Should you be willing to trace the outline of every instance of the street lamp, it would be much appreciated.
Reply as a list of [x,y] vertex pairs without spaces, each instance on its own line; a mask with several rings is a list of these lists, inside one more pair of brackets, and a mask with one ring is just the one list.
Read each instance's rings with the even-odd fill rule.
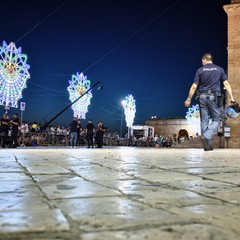
[[121,101],[122,109],[121,120],[120,133],[120,139],[122,136],[122,126],[124,111],[124,107],[126,103],[126,101],[124,100]]

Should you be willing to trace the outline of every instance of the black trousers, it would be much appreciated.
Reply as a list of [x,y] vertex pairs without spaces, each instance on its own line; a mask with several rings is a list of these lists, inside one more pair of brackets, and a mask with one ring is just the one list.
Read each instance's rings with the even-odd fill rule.
[[97,138],[98,148],[102,148],[103,144],[103,133],[101,132],[99,132],[97,136]]
[[92,146],[93,148],[93,132],[89,132],[88,134],[87,132],[87,137],[88,147]]
[[0,133],[0,141],[1,147],[5,147],[6,146],[7,134],[9,133],[4,131]]
[[18,142],[18,132],[13,131],[11,137],[11,145],[13,146],[17,146]]

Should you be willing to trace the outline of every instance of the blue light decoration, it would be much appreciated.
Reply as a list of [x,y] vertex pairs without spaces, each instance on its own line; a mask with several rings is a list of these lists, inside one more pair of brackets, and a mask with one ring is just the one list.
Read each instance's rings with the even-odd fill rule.
[[189,125],[189,129],[193,134],[198,133],[200,136],[200,112],[199,105],[197,104],[195,105],[191,105],[193,106],[188,108],[188,112],[186,112],[186,116],[185,117],[187,120]]
[[134,98],[130,93],[128,96],[126,96],[123,107],[124,109],[125,118],[127,127],[130,128],[131,128],[134,122],[135,115],[136,111],[136,102]]
[[[90,89],[90,85],[91,81],[89,80],[87,80],[87,76],[83,76],[85,75],[82,73],[79,74],[77,71],[76,75],[72,75],[72,80],[69,80],[69,85],[67,89],[69,93],[69,98],[71,102],[73,102],[87,91]],[[92,94],[90,90],[89,92],[82,97],[75,103],[71,106],[74,112],[74,117],[76,117],[80,119],[84,119],[86,118],[86,114],[88,111],[88,106],[90,105],[90,101],[92,97]]]
[[4,105],[6,109],[13,107],[18,108],[18,100],[22,98],[22,91],[26,86],[26,82],[30,77],[28,70],[31,67],[27,63],[27,55],[22,53],[21,47],[17,48],[13,42],[8,45],[4,40],[3,43],[0,47],[0,105]]

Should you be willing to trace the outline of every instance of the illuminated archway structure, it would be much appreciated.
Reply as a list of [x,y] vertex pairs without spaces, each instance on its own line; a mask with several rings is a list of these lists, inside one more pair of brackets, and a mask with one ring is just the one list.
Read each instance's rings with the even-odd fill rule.
[[195,105],[191,105],[193,106],[188,108],[188,112],[186,112],[187,115],[185,117],[187,120],[189,124],[189,128],[190,132],[195,133],[199,133],[197,134],[201,135],[200,124],[200,112],[199,105],[197,104]]
[[28,70],[31,67],[27,63],[27,55],[22,53],[21,47],[17,48],[13,42],[8,45],[4,40],[3,43],[0,47],[0,105],[4,105],[8,109],[9,107],[13,107],[18,108],[18,100],[22,98],[22,91],[26,86],[26,82],[30,77]]
[[[90,89],[90,85],[91,81],[86,79],[88,77],[83,75],[85,74],[81,73],[79,75],[78,71],[76,75],[72,75],[72,79],[73,80],[69,81],[69,85],[67,89],[69,93],[69,98],[71,102],[73,102],[88,90]],[[74,116],[80,119],[85,119],[86,114],[88,111],[88,106],[90,105],[90,101],[92,97],[92,94],[90,90],[87,94],[86,94],[75,103],[73,104],[71,108],[72,108],[74,112]]]
[[136,102],[134,98],[130,93],[128,96],[126,96],[123,108],[124,108],[124,112],[125,116],[126,124],[128,128],[131,128],[134,122],[135,115],[136,111]]

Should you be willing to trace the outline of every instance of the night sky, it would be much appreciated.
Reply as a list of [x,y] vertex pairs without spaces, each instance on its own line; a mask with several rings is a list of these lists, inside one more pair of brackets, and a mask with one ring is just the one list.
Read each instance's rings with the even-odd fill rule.
[[[185,117],[187,109],[183,105],[196,71],[201,65],[201,56],[208,51],[213,54],[215,63],[227,69],[227,15],[223,9],[223,5],[232,3],[231,1],[217,0],[203,0],[199,1],[185,0],[95,0],[82,1],[76,0],[26,1],[6,1],[1,3],[0,40],[4,40],[9,44],[14,41],[17,47],[22,47],[22,53],[27,54],[31,77],[27,82],[27,88],[23,90],[23,98],[18,102],[26,102],[26,109],[23,115],[23,121],[43,123],[48,121],[64,108],[70,104],[69,95],[67,91],[72,74],[83,72],[93,84],[98,81],[102,82],[104,90],[100,91],[94,88],[92,92],[93,96],[86,118],[91,118],[95,124],[100,120],[112,131],[119,132],[122,113],[121,101],[129,94],[133,95],[136,101],[136,113],[134,124],[144,124],[145,120],[154,115],[161,118]],[[67,126],[72,119],[74,111],[70,108],[52,123]],[[20,109],[10,108],[10,115],[16,112],[20,114]],[[83,127],[88,121],[83,120]],[[0,106],[3,113],[4,107]]]

